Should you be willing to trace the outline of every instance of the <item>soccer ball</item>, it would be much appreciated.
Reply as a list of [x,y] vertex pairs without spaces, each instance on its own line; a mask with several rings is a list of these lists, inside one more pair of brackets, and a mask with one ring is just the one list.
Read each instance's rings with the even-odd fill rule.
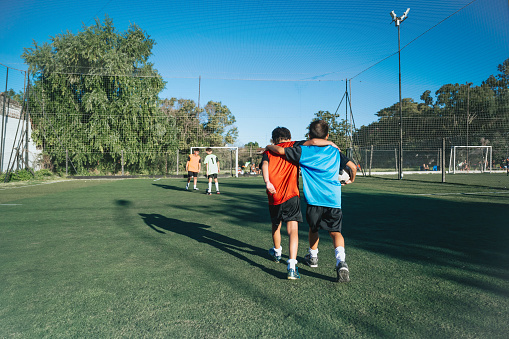
[[339,174],[339,180],[342,184],[349,180],[350,179],[350,175],[349,175],[348,171],[344,170],[341,170]]

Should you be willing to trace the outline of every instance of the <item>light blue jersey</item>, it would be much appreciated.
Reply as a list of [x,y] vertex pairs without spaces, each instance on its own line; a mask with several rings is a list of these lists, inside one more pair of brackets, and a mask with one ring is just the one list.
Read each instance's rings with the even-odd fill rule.
[[341,184],[338,177],[340,169],[344,168],[349,159],[339,152],[337,148],[330,146],[321,147],[319,146],[300,146],[293,148],[285,148],[285,153],[287,158],[292,161],[298,162],[301,168],[303,181],[303,190],[308,205],[336,208],[341,208]]

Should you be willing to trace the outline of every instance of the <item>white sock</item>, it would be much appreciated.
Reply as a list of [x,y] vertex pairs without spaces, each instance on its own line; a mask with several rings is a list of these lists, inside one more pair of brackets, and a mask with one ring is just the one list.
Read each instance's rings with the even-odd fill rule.
[[282,248],[281,245],[279,249],[277,249],[274,247],[275,254],[278,256],[281,256],[282,252]]
[[219,186],[218,182],[215,182],[216,192],[219,191]]
[[194,186],[195,190],[197,188],[195,184]]
[[295,270],[296,265],[298,261],[295,259],[288,259],[287,262],[288,264],[287,269],[293,269]]
[[339,247],[335,248],[335,256],[337,260],[337,263],[335,264],[339,264],[340,262],[344,262],[346,258],[345,249],[345,248],[341,246],[337,246]]
[[211,192],[211,182],[209,182],[208,187],[208,191]]
[[189,183],[186,184],[186,189],[188,189],[189,185]]
[[309,250],[308,250],[310,254],[311,257],[316,258],[318,254],[318,247],[316,250],[312,250],[310,247]]

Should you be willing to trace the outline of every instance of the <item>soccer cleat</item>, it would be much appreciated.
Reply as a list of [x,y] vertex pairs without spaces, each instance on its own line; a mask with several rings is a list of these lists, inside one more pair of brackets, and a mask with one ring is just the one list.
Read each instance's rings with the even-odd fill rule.
[[218,191],[216,191],[216,194],[220,194],[220,192]]
[[195,190],[200,190],[196,187],[192,188]]
[[206,195],[211,195],[211,192],[206,192]]
[[275,251],[274,248],[270,248],[268,252],[270,256],[273,260],[273,261],[278,263],[279,261],[280,263],[281,257],[280,255],[278,256]]
[[335,269],[337,274],[336,282],[349,282],[350,280],[349,275],[349,271],[348,266],[346,262],[340,262],[336,267]]
[[287,269],[287,279],[292,280],[300,279],[300,275],[296,266],[295,269],[290,269],[292,268]]
[[318,257],[311,257],[310,253],[309,253],[305,255],[304,260],[307,265],[313,268],[314,268],[318,267]]

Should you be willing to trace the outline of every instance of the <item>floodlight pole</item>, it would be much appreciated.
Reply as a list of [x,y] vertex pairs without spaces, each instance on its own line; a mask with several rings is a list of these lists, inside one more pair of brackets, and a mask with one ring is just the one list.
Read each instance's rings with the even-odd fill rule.
[[470,116],[469,118],[470,94],[470,86],[473,84],[468,82],[466,83],[467,87],[467,100],[466,119],[466,138],[467,154],[466,158],[467,162],[467,166],[469,166],[469,152],[468,148],[469,144],[469,122]]
[[399,150],[398,178],[400,181],[403,177],[403,140],[402,117],[402,106],[401,83],[401,63],[400,50],[401,52],[400,43],[400,25],[407,17],[408,13],[410,9],[409,7],[402,16],[398,18],[393,10],[390,15],[393,19],[398,30],[398,54],[399,76],[399,129],[400,131]]

